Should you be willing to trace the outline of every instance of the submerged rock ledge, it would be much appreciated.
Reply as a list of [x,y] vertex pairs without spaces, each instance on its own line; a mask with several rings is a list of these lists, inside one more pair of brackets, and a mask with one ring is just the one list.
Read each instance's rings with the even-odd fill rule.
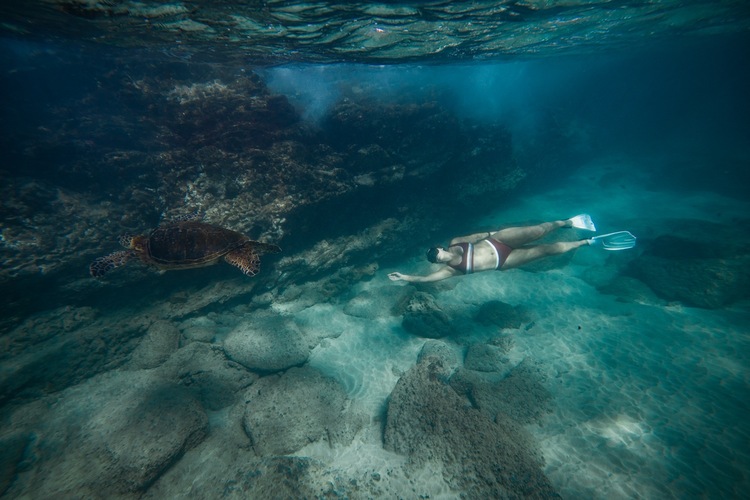
[[[85,302],[109,292],[85,274],[91,259],[117,249],[118,235],[145,232],[167,219],[197,210],[205,213],[207,221],[241,231],[255,239],[279,243],[288,258],[320,241],[355,235],[390,218],[403,225],[382,232],[384,238],[423,241],[456,220],[455,208],[478,214],[496,195],[514,190],[527,173],[514,160],[510,134],[502,125],[477,126],[463,121],[428,97],[410,103],[377,101],[365,96],[345,96],[317,126],[303,121],[284,96],[271,93],[259,76],[220,68],[174,64],[155,67],[122,67],[97,76],[98,86],[80,91],[79,98],[29,117],[24,108],[11,106],[8,114],[22,116],[49,131],[46,135],[7,137],[9,164],[26,164],[24,177],[6,171],[0,191],[6,208],[0,243],[0,289],[7,298],[6,324],[26,313],[58,303],[61,290]],[[106,280],[108,285],[151,288],[164,280],[134,263]],[[274,265],[274,257],[264,259],[261,279],[270,279],[275,287],[288,285],[316,272],[314,266],[286,275],[268,273]],[[347,249],[327,265],[338,267],[352,258]],[[17,293],[21,279],[25,288],[39,291],[36,297]],[[372,261],[385,255],[396,257],[392,248],[372,254]],[[223,277],[230,274],[213,268],[207,272]],[[411,193],[432,192],[428,201]],[[404,252],[413,251],[410,242],[400,246]]]

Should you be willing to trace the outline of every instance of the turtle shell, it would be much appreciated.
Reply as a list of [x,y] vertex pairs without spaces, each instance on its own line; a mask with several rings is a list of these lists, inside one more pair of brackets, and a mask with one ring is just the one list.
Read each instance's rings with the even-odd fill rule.
[[183,221],[161,226],[153,230],[148,236],[146,252],[148,259],[157,265],[165,268],[196,267],[212,264],[229,252],[245,244],[249,239],[243,234],[217,226],[197,221]]

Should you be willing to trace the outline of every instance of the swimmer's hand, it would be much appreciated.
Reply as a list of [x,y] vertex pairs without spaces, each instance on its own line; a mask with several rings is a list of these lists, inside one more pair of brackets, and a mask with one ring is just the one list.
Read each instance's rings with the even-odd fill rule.
[[393,281],[405,281],[406,279],[406,275],[404,275],[398,272],[393,272],[388,274],[389,279]]

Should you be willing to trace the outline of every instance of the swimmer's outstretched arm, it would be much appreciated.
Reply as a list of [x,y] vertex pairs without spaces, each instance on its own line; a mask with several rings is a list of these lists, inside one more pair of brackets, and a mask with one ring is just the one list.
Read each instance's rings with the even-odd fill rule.
[[458,237],[454,238],[450,241],[450,246],[455,245],[459,243],[465,242],[470,243],[476,243],[491,236],[491,232],[486,231],[484,232],[476,233],[471,235]]
[[435,282],[457,275],[459,272],[449,267],[445,267],[426,276],[407,275],[397,272],[390,273],[388,276],[392,281],[405,281],[415,283]]

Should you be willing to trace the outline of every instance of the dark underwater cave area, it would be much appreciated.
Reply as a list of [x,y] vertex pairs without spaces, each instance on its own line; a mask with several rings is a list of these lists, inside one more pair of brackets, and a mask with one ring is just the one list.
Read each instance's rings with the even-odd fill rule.
[[[8,151],[7,165],[26,165],[4,171],[2,248],[3,265],[0,286],[11,299],[7,306],[33,309],[52,299],[54,287],[74,287],[76,295],[99,294],[102,285],[88,279],[85,266],[96,256],[116,250],[118,235],[142,233],[171,218],[196,211],[203,212],[207,221],[247,233],[251,238],[280,244],[286,257],[304,251],[322,239],[352,236],[389,218],[399,221],[384,237],[401,240],[404,255],[414,250],[412,245],[439,234],[461,217],[474,215],[512,194],[545,158],[517,162],[509,129],[499,124],[481,127],[445,108],[428,93],[400,102],[379,101],[371,96],[346,95],[317,123],[306,122],[284,96],[271,92],[260,77],[249,71],[241,73],[216,66],[170,64],[161,68],[121,65],[95,71],[96,84],[31,113],[22,100],[5,112],[23,124],[3,140]],[[153,273],[125,272],[114,275],[107,281],[150,288],[164,279]],[[40,299],[26,299],[15,293],[20,280],[40,290]],[[256,280],[281,284],[271,263]],[[397,258],[390,247],[385,253],[372,248],[364,259]],[[337,257],[343,262],[353,257],[345,251]],[[548,131],[562,141],[564,130]],[[297,276],[316,272],[312,269],[293,273]]]

